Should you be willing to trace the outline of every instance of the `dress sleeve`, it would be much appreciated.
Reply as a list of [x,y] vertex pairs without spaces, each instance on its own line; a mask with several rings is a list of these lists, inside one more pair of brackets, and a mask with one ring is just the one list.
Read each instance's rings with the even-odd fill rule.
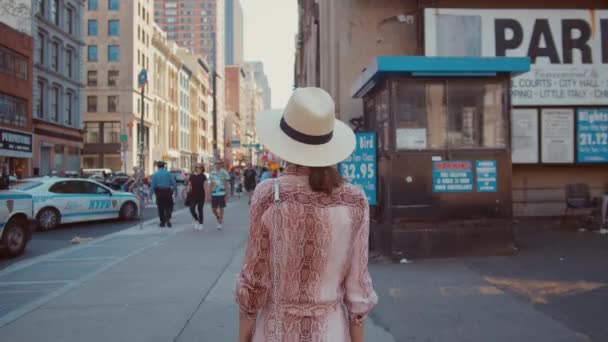
[[377,303],[378,299],[373,287],[371,277],[368,270],[369,220],[369,206],[363,197],[363,201],[359,207],[361,212],[355,228],[351,254],[351,265],[346,275],[345,284],[345,301],[351,323],[358,325],[363,324],[368,314]]
[[259,311],[266,303],[268,291],[270,287],[270,268],[269,253],[270,245],[268,229],[262,223],[262,216],[266,209],[271,205],[270,194],[267,186],[258,188],[253,196],[250,211],[250,230],[244,259],[240,273],[237,278],[236,291],[236,303],[238,304],[240,313],[246,315],[250,320],[255,320]]

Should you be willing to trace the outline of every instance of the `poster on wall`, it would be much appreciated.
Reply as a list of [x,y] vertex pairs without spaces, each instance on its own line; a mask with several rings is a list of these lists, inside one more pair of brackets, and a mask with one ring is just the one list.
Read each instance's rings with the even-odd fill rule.
[[542,163],[574,163],[574,113],[572,109],[544,109],[541,111]]
[[418,150],[427,148],[427,130],[424,128],[398,128],[396,131],[397,149],[403,150],[404,149],[414,149]]
[[577,109],[577,138],[578,142],[577,149],[577,161],[583,163],[608,163],[608,108],[603,108],[599,109]]
[[473,192],[473,178],[472,161],[433,161],[433,192],[438,193],[448,193],[469,192]]
[[539,157],[538,110],[536,109],[513,109],[511,114],[512,136],[512,163],[539,163]]
[[477,160],[476,163],[476,176],[477,192],[497,192],[497,160]]
[[512,57],[531,57],[531,72],[515,77],[512,84],[512,102],[514,106],[608,105],[608,49],[605,44],[608,39],[608,10],[572,10],[558,9],[554,10],[466,9],[429,8],[425,10],[425,55],[430,56],[452,56],[485,57],[501,56]]
[[342,177],[349,181],[349,182],[362,188],[367,197],[369,205],[377,205],[377,165],[376,136],[376,132],[362,132],[356,134],[356,146],[355,150],[351,156],[339,164],[339,170]]

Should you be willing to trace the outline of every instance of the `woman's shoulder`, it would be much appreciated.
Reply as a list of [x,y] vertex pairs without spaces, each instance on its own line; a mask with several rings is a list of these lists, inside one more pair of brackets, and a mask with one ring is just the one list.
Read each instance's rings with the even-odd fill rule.
[[339,189],[339,193],[343,195],[343,197],[347,197],[352,200],[353,203],[360,205],[365,205],[368,203],[367,198],[363,190],[359,187],[350,183],[345,182]]

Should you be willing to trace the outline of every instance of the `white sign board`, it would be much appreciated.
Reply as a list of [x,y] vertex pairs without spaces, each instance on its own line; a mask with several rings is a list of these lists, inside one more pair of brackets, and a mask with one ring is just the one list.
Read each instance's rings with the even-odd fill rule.
[[541,113],[542,149],[542,163],[574,163],[574,111],[571,109],[543,109]]
[[497,9],[487,10],[465,9],[425,9],[425,52],[427,56],[467,56],[484,57],[499,56],[531,58],[531,72],[513,78],[512,103],[517,106],[572,105],[608,105],[608,10],[503,10]]
[[425,128],[398,128],[396,131],[397,149],[414,149],[418,150],[427,148],[427,133]]
[[538,113],[537,109],[513,109],[511,114],[512,126],[512,163],[539,163],[539,136]]

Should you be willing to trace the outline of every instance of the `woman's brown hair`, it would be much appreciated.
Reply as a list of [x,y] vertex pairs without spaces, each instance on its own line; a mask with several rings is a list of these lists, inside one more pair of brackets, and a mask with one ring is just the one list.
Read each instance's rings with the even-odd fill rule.
[[310,167],[309,180],[309,184],[312,190],[316,192],[322,192],[328,195],[332,195],[333,191],[340,187],[344,183],[344,179],[340,175],[335,167],[331,166],[326,167]]

